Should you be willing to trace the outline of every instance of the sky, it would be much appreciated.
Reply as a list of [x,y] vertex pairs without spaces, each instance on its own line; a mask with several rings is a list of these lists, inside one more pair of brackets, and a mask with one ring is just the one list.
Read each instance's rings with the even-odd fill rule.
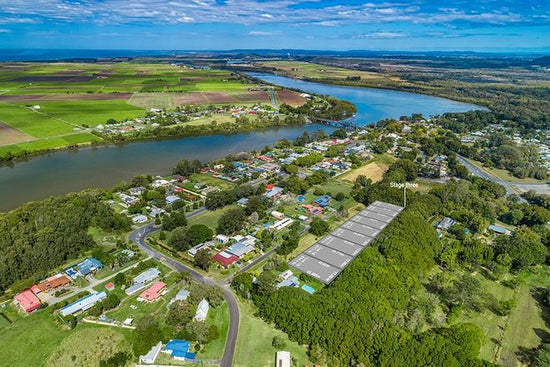
[[550,52],[550,0],[454,0],[442,1],[420,0],[413,1],[255,0],[0,0],[0,48],[79,49],[214,50],[237,49],[288,49],[338,50],[447,51],[510,52]]

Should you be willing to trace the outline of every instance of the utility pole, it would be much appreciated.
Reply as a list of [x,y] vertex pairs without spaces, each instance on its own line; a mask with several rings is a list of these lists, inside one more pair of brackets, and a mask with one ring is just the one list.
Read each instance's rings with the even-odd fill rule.
[[406,186],[407,188],[406,182],[403,186],[404,193],[403,196],[404,203],[403,207],[405,208],[406,206]]

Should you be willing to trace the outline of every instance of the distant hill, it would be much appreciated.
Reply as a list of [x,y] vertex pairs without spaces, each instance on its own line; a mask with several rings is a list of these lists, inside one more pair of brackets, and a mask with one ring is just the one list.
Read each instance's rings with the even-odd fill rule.
[[537,65],[546,67],[550,67],[550,56],[544,56],[533,60],[532,63],[533,65]]

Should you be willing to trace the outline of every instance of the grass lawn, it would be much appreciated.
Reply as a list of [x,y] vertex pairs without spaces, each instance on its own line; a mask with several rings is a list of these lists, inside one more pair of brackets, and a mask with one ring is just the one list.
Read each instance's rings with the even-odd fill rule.
[[220,334],[219,338],[207,344],[203,350],[197,355],[197,359],[214,360],[221,359],[223,355],[229,324],[229,309],[227,303],[224,304],[215,309],[210,309],[207,320],[208,325],[217,325]]
[[237,207],[237,205],[230,205],[223,208],[213,211],[207,211],[188,220],[188,225],[190,226],[196,224],[201,224],[206,225],[214,231],[216,230],[217,224],[219,219],[223,214],[229,210]]
[[273,337],[277,335],[285,339],[286,345],[283,349],[291,353],[291,357],[297,359],[297,366],[312,365],[307,356],[305,347],[301,346],[295,342],[290,341],[285,333],[269,325],[261,319],[254,316],[255,310],[254,306],[249,303],[238,300],[240,312],[240,321],[239,332],[233,365],[236,367],[247,367],[251,366],[260,367],[272,367],[275,363],[275,354],[277,350],[271,345]]
[[87,324],[81,324],[66,338],[58,345],[50,356],[45,362],[45,366],[58,367],[77,367],[98,366],[100,361],[108,358],[118,352],[127,352],[132,354],[131,347],[129,340],[130,330],[126,329]]
[[[192,174],[190,177],[190,181],[197,183],[198,182],[203,182],[210,186],[214,186],[218,187],[222,189],[227,189],[232,188],[236,185],[232,183],[218,178],[216,178],[209,174],[199,173],[195,173],[197,174]],[[191,190],[196,192],[196,189]]]
[[550,327],[545,321],[545,315],[550,314],[550,308],[543,306],[537,301],[533,295],[533,291],[538,287],[547,287],[550,283],[550,269],[539,267],[537,273],[525,274],[524,283],[519,286],[517,293],[517,305],[512,311],[509,317],[507,329],[504,332],[504,336],[502,349],[498,363],[504,366],[516,366],[519,362],[516,353],[520,347],[531,348],[538,346],[545,335],[549,335],[550,331]]
[[42,310],[33,314],[24,316],[19,314],[13,323],[9,324],[4,323],[0,324],[0,365],[5,366],[41,366],[53,351],[70,333],[71,331],[63,329],[55,323],[54,317],[46,310]]
[[541,342],[541,335],[550,332],[549,328],[544,321],[543,312],[549,313],[549,308],[542,309],[541,306],[533,296],[533,288],[550,285],[550,269],[539,267],[535,273],[525,272],[520,275],[523,280],[522,284],[515,289],[507,288],[499,282],[491,281],[478,274],[474,276],[481,281],[484,291],[493,294],[497,300],[502,301],[514,298],[517,304],[509,316],[500,316],[486,309],[481,312],[470,311],[463,313],[457,322],[471,322],[479,326],[485,334],[486,342],[481,348],[479,357],[485,360],[505,366],[514,366],[521,365],[516,355],[520,347],[530,348],[535,347]]
[[157,108],[169,108],[174,107],[174,101],[172,93],[134,93],[127,102],[132,105],[137,107],[146,109]]

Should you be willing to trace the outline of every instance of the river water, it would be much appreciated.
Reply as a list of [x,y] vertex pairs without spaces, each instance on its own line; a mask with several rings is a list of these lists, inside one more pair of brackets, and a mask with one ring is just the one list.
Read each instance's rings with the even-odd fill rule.
[[[288,127],[228,135],[203,136],[138,142],[117,146],[88,147],[76,150],[54,152],[31,159],[0,167],[0,211],[10,210],[28,201],[38,200],[54,195],[90,188],[109,188],[122,181],[143,173],[154,174],[168,174],[179,159],[199,159],[203,162],[224,157],[228,154],[257,149],[270,145],[283,138],[293,139],[306,131],[312,133],[320,128],[327,131],[331,129],[321,125],[307,125],[300,127]],[[287,87],[298,88],[306,92],[331,95],[354,103],[358,108],[356,123],[364,125],[386,118],[396,118],[414,113],[421,113],[426,116],[449,112],[458,112],[481,108],[477,106],[425,95],[378,89],[338,86],[300,81],[276,75],[259,73],[250,74],[267,82]]]

